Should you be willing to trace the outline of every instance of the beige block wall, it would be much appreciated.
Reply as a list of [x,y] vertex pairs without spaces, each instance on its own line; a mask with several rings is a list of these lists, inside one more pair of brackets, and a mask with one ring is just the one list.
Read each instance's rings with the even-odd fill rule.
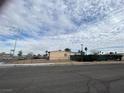
[[50,52],[49,59],[50,60],[69,60],[70,58],[70,54],[72,53],[68,52],[61,51],[58,51],[54,52]]

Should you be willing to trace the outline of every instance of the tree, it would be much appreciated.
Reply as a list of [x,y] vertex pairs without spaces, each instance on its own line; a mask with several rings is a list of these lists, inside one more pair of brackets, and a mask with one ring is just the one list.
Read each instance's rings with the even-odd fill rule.
[[26,57],[28,59],[32,59],[34,54],[35,53],[31,52],[27,54]]
[[69,52],[71,52],[71,49],[67,48],[65,48],[64,51]]
[[21,49],[18,53],[18,57],[22,57],[23,52],[22,51]]
[[86,55],[87,53],[88,48],[86,47],[85,46]]
[[33,55],[33,58],[36,59],[41,59],[41,55],[39,54],[35,55]]
[[79,51],[78,49],[78,53],[81,53],[80,49]]
[[41,57],[41,54],[37,54],[38,57]]
[[48,56],[48,51],[46,49],[45,54],[46,52],[46,56]]

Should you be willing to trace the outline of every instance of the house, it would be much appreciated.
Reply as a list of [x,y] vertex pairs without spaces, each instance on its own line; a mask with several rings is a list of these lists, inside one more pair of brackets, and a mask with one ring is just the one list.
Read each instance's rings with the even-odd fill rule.
[[8,60],[12,59],[12,56],[9,54],[2,52],[4,53],[0,53],[0,60]]
[[49,60],[70,60],[70,55],[73,55],[73,53],[69,51],[63,51],[59,50],[57,51],[53,51],[49,52],[48,56],[49,58]]

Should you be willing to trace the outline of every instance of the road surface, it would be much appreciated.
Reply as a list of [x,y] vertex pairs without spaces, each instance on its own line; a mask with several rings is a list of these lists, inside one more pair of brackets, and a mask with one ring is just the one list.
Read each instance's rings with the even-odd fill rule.
[[90,65],[66,66],[45,66],[23,67],[16,67],[0,68],[0,93],[124,93],[124,64],[111,64],[107,65]]

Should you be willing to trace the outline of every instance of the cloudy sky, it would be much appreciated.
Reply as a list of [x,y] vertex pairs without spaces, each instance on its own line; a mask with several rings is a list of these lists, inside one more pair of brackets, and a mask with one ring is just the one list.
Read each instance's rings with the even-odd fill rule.
[[8,0],[11,2],[6,3],[6,4],[0,14],[0,52],[4,51],[9,53],[10,49],[12,49],[13,48],[15,39],[18,38],[17,47],[16,51],[23,50],[24,53],[33,52],[38,53],[42,53],[46,50],[56,50],[63,49],[67,47],[73,49],[71,50],[76,51],[80,49],[80,44],[84,43],[83,44],[88,47],[89,51],[93,50],[110,51],[124,52],[124,0]]

